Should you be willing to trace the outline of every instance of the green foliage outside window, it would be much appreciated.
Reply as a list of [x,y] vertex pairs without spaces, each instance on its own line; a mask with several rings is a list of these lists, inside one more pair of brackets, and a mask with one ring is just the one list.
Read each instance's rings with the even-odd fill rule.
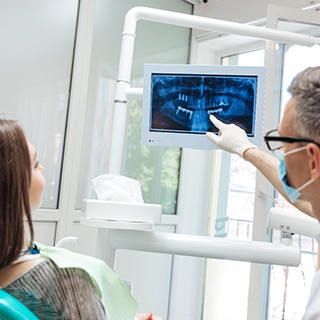
[[163,213],[168,214],[176,214],[176,208],[178,189],[181,148],[152,147],[146,146],[141,144],[141,131],[142,109],[142,101],[132,100],[128,108],[128,114],[127,137],[124,164],[124,175],[140,181],[143,196],[145,203],[154,203],[161,204],[163,208]]

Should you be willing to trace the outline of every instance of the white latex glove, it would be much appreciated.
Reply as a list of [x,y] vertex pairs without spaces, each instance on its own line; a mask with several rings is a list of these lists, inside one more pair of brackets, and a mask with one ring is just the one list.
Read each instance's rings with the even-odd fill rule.
[[220,148],[230,153],[234,153],[240,155],[243,159],[243,153],[247,150],[253,148],[259,148],[251,143],[248,138],[244,130],[237,126],[233,124],[226,124],[222,122],[212,115],[210,115],[210,120],[214,125],[215,127],[219,129],[219,136],[211,132],[207,132],[206,135],[208,138]]

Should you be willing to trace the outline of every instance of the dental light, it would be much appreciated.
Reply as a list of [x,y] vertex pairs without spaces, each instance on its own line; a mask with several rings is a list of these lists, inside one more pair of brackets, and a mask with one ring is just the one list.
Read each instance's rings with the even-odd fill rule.
[[320,239],[320,225],[319,221],[314,218],[308,216],[298,211],[286,209],[277,208],[273,207],[270,211],[268,223],[268,227],[292,234],[293,233],[314,238],[318,240]]

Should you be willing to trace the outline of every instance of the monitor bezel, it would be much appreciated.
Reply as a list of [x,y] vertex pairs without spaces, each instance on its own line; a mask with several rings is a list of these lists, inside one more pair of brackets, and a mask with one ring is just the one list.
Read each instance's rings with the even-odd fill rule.
[[189,75],[229,75],[230,77],[241,76],[256,76],[258,80],[256,95],[255,117],[254,124],[254,136],[248,136],[249,141],[260,147],[263,141],[263,128],[265,101],[266,67],[208,65],[183,64],[144,64],[143,106],[142,115],[142,144],[152,146],[182,147],[187,148],[208,150],[218,149],[218,147],[207,138],[205,133],[183,132],[151,131],[150,121],[152,113],[151,100],[151,84],[152,74]]

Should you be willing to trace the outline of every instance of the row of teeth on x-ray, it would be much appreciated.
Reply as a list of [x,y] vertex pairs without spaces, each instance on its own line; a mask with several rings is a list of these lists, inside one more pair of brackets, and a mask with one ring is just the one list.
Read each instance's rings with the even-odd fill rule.
[[[224,108],[229,106],[229,104],[226,98],[224,97],[214,97],[214,102],[212,102],[212,105],[206,107],[206,111],[209,117],[211,114],[215,114],[223,111],[223,106]],[[178,106],[176,110],[176,112],[177,116],[180,112],[184,113],[189,116],[189,120],[191,120],[193,115],[193,110],[191,109],[196,109],[196,106],[195,106],[188,108]],[[178,99],[181,101],[187,102],[188,100],[188,96],[184,94],[179,93]]]

